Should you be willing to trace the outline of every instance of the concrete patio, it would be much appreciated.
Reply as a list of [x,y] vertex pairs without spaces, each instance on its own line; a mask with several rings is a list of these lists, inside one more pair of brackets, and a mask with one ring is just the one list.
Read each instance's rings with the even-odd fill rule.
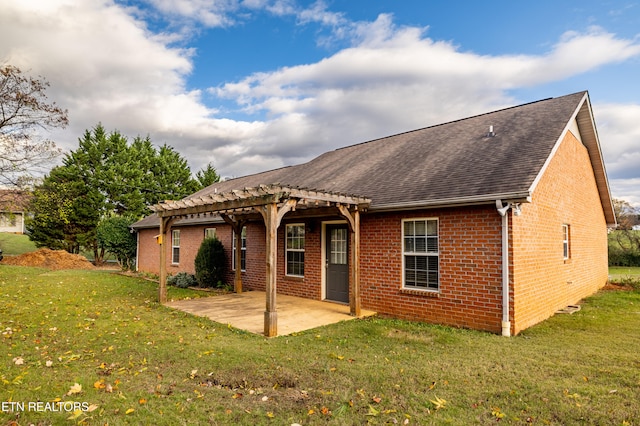
[[[188,300],[172,301],[165,304],[167,306],[199,316],[207,317],[214,321],[258,334],[264,334],[264,316],[266,301],[266,293],[258,291],[249,291],[238,294],[237,293]],[[350,315],[349,306],[342,304],[277,294],[277,304],[278,322],[277,327],[279,336],[285,335],[356,318]],[[360,318],[375,315],[375,312],[362,309]]]

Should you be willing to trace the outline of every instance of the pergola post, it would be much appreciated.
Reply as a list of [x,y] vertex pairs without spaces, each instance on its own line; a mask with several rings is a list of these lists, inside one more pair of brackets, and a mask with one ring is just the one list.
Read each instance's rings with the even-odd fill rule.
[[168,230],[171,217],[164,217],[160,216],[160,226],[159,233],[157,240],[159,245],[160,253],[159,289],[158,300],[160,304],[165,304],[167,300],[167,291],[166,282],[167,278],[166,259],[166,254],[165,237]]
[[242,230],[246,222],[245,220],[239,220],[232,216],[221,214],[222,219],[231,226],[234,232],[235,244],[236,250],[234,254],[236,267],[234,279],[234,291],[237,293],[242,293],[242,273],[241,266],[242,246],[241,248],[242,240]]
[[350,268],[350,290],[349,294],[350,314],[357,317],[361,316],[360,278],[360,213],[357,207],[352,213],[345,205],[338,204],[337,207],[342,215],[346,218],[349,226],[350,234],[351,251]]
[[293,199],[289,199],[279,207],[276,202],[267,204],[263,208],[259,210],[263,217],[265,223],[266,233],[266,282],[265,286],[266,298],[266,308],[264,316],[264,334],[268,337],[273,337],[277,335],[277,314],[276,305],[277,283],[277,231],[281,221],[285,214],[295,208],[297,200]]
[[276,287],[277,267],[277,243],[278,211],[276,202],[264,206],[264,217],[266,229],[266,308],[264,315],[264,334],[268,337],[272,337],[277,335]]

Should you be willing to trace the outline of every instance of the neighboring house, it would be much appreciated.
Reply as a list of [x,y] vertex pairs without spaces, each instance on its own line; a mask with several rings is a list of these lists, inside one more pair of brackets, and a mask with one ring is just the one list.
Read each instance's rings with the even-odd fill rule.
[[[350,304],[354,315],[363,307],[385,316],[484,330],[512,336],[552,315],[557,311],[595,292],[607,283],[607,227],[616,223],[598,137],[587,91],[514,107],[330,151],[302,165],[282,168],[216,183],[180,201],[162,203],[151,208],[155,213],[133,225],[138,237],[138,270],[165,275],[183,271],[194,273],[194,257],[205,235],[215,235],[226,246],[229,262],[229,281],[247,289],[266,290],[265,335],[275,335],[276,316],[275,293]],[[166,290],[161,283],[160,300]]]
[[25,220],[27,207],[30,195],[25,191],[4,189],[0,191],[0,232],[23,234],[25,233]]

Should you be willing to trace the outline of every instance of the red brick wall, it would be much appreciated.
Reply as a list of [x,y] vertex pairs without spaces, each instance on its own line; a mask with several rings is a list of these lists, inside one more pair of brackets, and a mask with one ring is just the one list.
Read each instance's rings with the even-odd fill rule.
[[[479,329],[497,332],[501,329],[501,262],[500,217],[493,206],[430,210],[392,214],[371,214],[362,216],[361,276],[362,306],[386,316]],[[402,291],[402,218],[437,218],[439,222],[440,280],[440,292]]]
[[[500,218],[493,206],[455,209],[416,211],[408,213],[376,214],[362,214],[361,231],[361,285],[362,307],[387,316],[480,329],[496,332],[500,330],[501,313]],[[322,222],[318,219],[297,220],[285,218],[278,231],[278,293],[316,299],[322,299]],[[440,293],[402,290],[402,218],[439,218],[440,277]],[[243,288],[247,290],[265,290],[265,229],[261,222],[247,224],[247,272],[243,272]],[[305,223],[305,278],[285,276],[285,233],[287,223]],[[179,265],[171,265],[171,247],[167,243],[167,270],[171,275],[181,271],[194,273],[194,259],[204,235],[204,225],[171,228],[181,230],[181,257]],[[142,230],[139,234],[140,241],[139,270],[158,273],[159,249],[155,241],[156,230]],[[228,265],[227,283],[233,283],[233,273],[231,269],[231,230],[227,224],[206,225],[215,228],[217,235],[227,249]]]
[[[278,230],[278,238],[277,293],[316,299],[321,299],[321,229],[317,221],[308,219],[304,220],[284,220]],[[227,257],[227,271],[226,282],[231,285],[234,281],[235,271],[232,270],[232,231],[229,225],[221,223],[207,225],[173,226],[172,230],[179,229],[181,233],[180,262],[176,265],[171,263],[171,238],[166,236],[167,273],[171,275],[181,272],[195,273],[194,261],[203,238],[205,228],[216,228],[217,238],[223,243]],[[266,234],[263,222],[252,222],[247,224],[246,236],[247,240],[246,259],[247,271],[242,272],[243,289],[264,291],[266,272]],[[305,223],[305,278],[286,276],[285,271],[285,233],[287,223]],[[159,275],[159,249],[155,237],[158,233],[158,229],[143,229],[138,232],[139,243],[138,270]]]
[[[518,332],[553,315],[556,311],[593,293],[606,284],[608,275],[607,258],[607,233],[606,224],[587,150],[569,131],[534,191],[532,204],[522,205],[522,216],[512,217],[513,223],[514,333]],[[562,224],[570,225],[571,255],[569,260],[563,261]]]

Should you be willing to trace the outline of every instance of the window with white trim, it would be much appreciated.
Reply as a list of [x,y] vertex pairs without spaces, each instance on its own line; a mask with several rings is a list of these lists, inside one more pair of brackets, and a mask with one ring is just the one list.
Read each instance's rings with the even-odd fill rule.
[[216,228],[205,228],[204,231],[204,238],[216,238]]
[[178,264],[180,259],[180,230],[172,230],[172,264]]
[[562,226],[563,240],[563,259],[566,260],[570,259],[570,226],[567,224],[563,224]]
[[285,246],[286,250],[286,275],[304,277],[304,271],[305,239],[305,224],[288,224],[286,227],[286,242]]
[[[241,235],[241,271],[246,271],[246,226],[242,228]],[[236,241],[235,230],[232,234],[232,252],[233,254],[232,259],[232,270],[236,270]]]
[[403,220],[403,288],[410,289],[435,290],[439,290],[439,251],[438,228],[438,219],[411,219],[409,220]]

